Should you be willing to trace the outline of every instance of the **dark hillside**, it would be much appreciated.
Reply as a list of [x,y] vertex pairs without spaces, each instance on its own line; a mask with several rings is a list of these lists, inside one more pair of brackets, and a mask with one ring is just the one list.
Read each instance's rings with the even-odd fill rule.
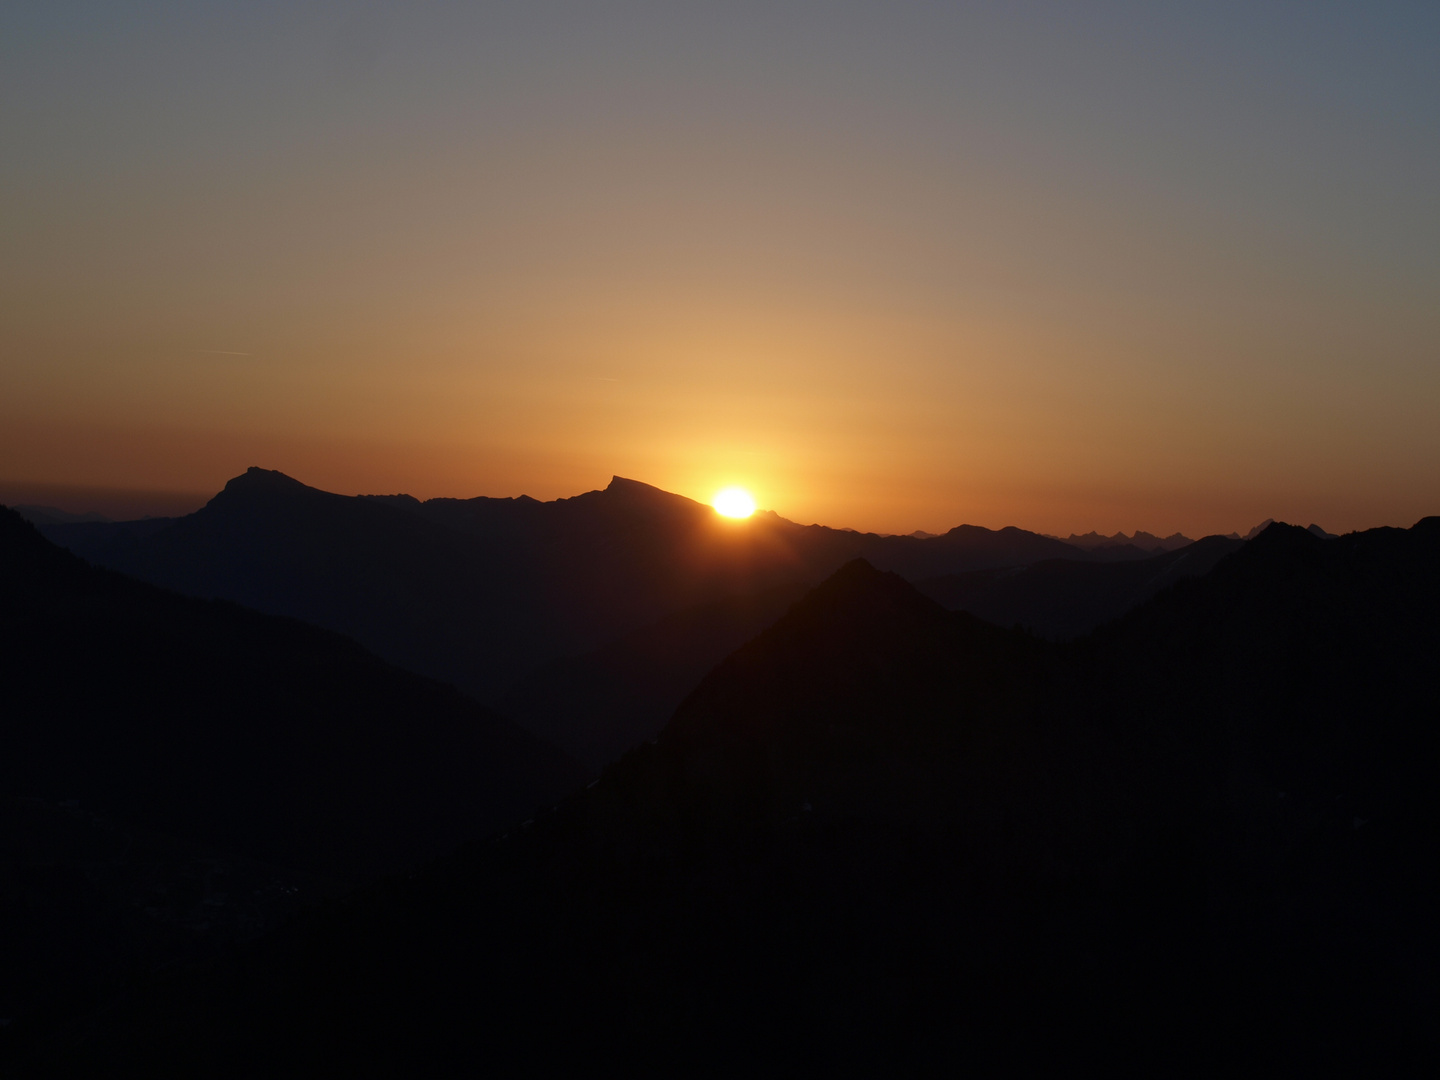
[[6,693],[5,722],[0,731],[0,795],[71,801],[129,823],[270,861],[349,878],[402,867],[515,819],[567,790],[581,775],[564,755],[462,697],[453,688],[395,669],[339,635],[223,602],[191,600],[89,565],[49,543],[11,511],[0,511],[0,673]]
[[592,788],[530,824],[275,937],[241,964],[177,978],[108,1017],[39,1032],[50,1060],[160,1072],[271,1073],[278,1067],[394,1070],[424,1060],[433,1071],[477,1067],[536,1074],[603,1060],[626,1068],[728,1074],[747,1068],[891,1072],[948,1066],[1014,1073],[1034,1068],[1209,1075],[1221,1070],[1431,1072],[1440,1059],[1432,1018],[1436,1009],[1436,718],[1440,713],[1440,519],[1328,541],[1277,525],[1200,577],[1184,580],[1091,639],[1060,646],[945,611],[898,579],[858,562],[843,569],[703,680],[656,743],[628,754]]
[[777,620],[805,590],[800,585],[781,585],[756,595],[729,597],[677,612],[585,655],[553,661],[513,686],[499,704],[504,714],[569,753],[598,772],[633,747],[655,738],[688,692],[722,658]]
[[[381,502],[340,496],[305,486],[279,473],[254,468],[233,480],[201,510],[156,529],[151,522],[51,527],[47,533],[85,556],[142,579],[192,596],[227,599],[264,612],[301,619],[350,636],[391,662],[476,692],[492,685],[500,672],[528,663],[544,637],[543,612],[526,598],[529,581],[523,574],[496,572],[496,554],[479,541]],[[504,621],[494,618],[497,609],[508,613]]]
[[1204,575],[1223,557],[1241,547],[1241,540],[1213,535],[1176,550],[1144,558],[1114,562],[1080,561],[1073,559],[1049,559],[1027,565],[981,570],[928,579],[917,584],[920,590],[951,610],[963,610],[1001,626],[1023,625],[1043,637],[1060,640],[1077,637],[1111,621],[1182,578]]

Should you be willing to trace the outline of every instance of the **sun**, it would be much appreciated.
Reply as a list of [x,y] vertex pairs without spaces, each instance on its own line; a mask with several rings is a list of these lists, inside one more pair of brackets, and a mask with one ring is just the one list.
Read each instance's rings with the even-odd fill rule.
[[756,511],[756,503],[748,491],[737,487],[729,487],[718,492],[712,500],[712,504],[717,512],[724,516],[735,518],[748,518]]

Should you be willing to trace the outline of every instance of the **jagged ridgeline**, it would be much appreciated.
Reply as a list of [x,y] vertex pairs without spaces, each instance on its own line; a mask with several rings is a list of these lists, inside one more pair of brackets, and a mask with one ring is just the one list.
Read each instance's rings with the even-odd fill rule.
[[[544,503],[527,497],[417,500],[406,496],[347,497],[311,488],[278,472],[254,468],[233,479],[205,508],[185,518],[112,523],[51,521],[41,529],[49,538],[92,561],[189,595],[228,599],[265,612],[297,618],[346,634],[394,664],[454,684],[598,769],[627,749],[654,737],[689,688],[726,654],[775,620],[795,597],[857,556],[914,581],[1063,559],[1091,568],[1149,554],[1131,546],[1086,552],[1061,541],[1014,528],[995,530],[966,525],[934,537],[883,536],[795,523],[765,512],[742,523],[721,520],[710,506],[617,476],[604,490]],[[1125,593],[1119,606],[1106,597],[1093,603],[1068,606],[1063,628],[1094,625],[1144,597]],[[1008,601],[1004,585],[985,593],[987,617],[1030,619],[1030,607]]]
[[812,586],[857,555],[913,579],[1085,553],[1058,540],[1017,529],[994,531],[966,525],[926,541],[796,524],[766,513],[740,525],[718,519],[711,506],[618,477],[604,490],[544,503],[531,499],[433,499],[423,503],[406,496],[348,497],[317,490],[276,472],[254,469],[234,479],[204,509],[181,519],[122,523],[62,523],[44,526],[45,535],[89,559],[191,595],[230,599],[264,611],[296,617],[348,634],[389,660],[491,699],[546,661],[595,649],[679,611],[796,583]]
[[1407,1071],[1436,1064],[1437,724],[1440,708],[1440,518],[1407,530],[1378,530],[1330,540],[1281,524],[1085,640],[1060,644],[943,609],[899,578],[859,561],[846,566],[701,680],[654,744],[632,752],[550,814],[307,920],[220,970],[178,974],[79,1027],[51,1029],[38,1059],[78,1070],[220,1075],[318,1071],[545,1074],[566,1066],[734,1075],[741,1071],[898,1073],[945,1068],[1210,1074],[1222,1069]]

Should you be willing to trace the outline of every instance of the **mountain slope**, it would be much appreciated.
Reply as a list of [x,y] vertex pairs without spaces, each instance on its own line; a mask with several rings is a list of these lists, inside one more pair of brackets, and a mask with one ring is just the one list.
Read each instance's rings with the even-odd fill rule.
[[690,690],[722,658],[777,620],[805,590],[799,585],[781,585],[756,595],[729,597],[674,613],[587,654],[553,661],[511,687],[498,704],[505,715],[576,757],[596,772],[634,746],[654,739]]
[[898,579],[858,562],[844,568],[702,680],[658,740],[609,768],[596,786],[527,826],[281,935],[222,977],[183,977],[97,1023],[81,1052],[59,1032],[50,1046],[61,1059],[166,1072],[246,1073],[341,1064],[384,1071],[409,1063],[538,1072],[602,1059],[632,1068],[731,1074],[743,1068],[886,1070],[950,1067],[1212,1073],[1229,1067],[1404,1072],[1440,1062],[1434,1035],[1437,877],[1431,853],[1440,834],[1434,779],[1440,694],[1440,518],[1406,530],[1378,530],[1330,541],[1281,525],[1085,641],[1058,646],[945,611]]
[[[148,581],[192,596],[225,598],[268,613],[295,617],[343,633],[400,666],[474,690],[490,686],[496,674],[528,661],[542,635],[541,612],[525,601],[528,582],[523,576],[494,572],[495,554],[482,543],[382,503],[324,493],[277,473],[254,469],[233,480],[201,510],[156,530],[151,523],[51,527],[45,534],[83,555]],[[508,614],[503,624],[492,616],[497,607]]]
[[1220,559],[1241,547],[1242,541],[1210,536],[1183,548],[1143,559],[1114,562],[1087,562],[1050,559],[1024,566],[974,571],[919,581],[918,588],[948,609],[967,611],[1000,626],[1022,625],[1043,636],[1055,639],[1075,638],[1113,620],[1180,579],[1207,574]]
[[8,701],[0,743],[0,794],[79,802],[126,822],[276,862],[347,878],[398,868],[513,820],[568,789],[582,775],[564,755],[465,699],[453,689],[393,668],[337,634],[223,603],[189,599],[92,567],[47,542],[10,510],[0,511],[0,661]]

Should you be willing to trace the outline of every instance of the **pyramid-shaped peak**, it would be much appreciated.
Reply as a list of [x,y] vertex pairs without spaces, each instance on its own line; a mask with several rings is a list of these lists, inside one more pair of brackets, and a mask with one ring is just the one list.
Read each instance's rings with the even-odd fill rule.
[[310,487],[280,471],[264,469],[257,466],[251,466],[242,474],[229,480],[225,486],[226,490],[275,491],[302,491],[317,490]]
[[298,496],[342,498],[307,485],[277,470],[270,470],[252,466],[244,473],[229,480],[222,491],[210,501],[209,505],[227,505],[236,501],[261,500]]
[[640,494],[645,493],[664,496],[671,494],[655,486],[639,481],[615,475],[604,490],[609,493],[622,494]]
[[756,641],[808,641],[811,646],[839,647],[847,650],[866,640],[871,652],[903,648],[903,641],[913,629],[951,620],[952,615],[897,574],[878,570],[864,558],[858,558],[846,564],[800,599],[779,622]]
[[609,500],[641,505],[695,508],[703,505],[689,498],[643,482],[614,475],[603,493]]
[[878,601],[888,607],[931,614],[944,611],[898,574],[878,570],[865,558],[856,558],[847,563],[813,589],[801,604],[834,609],[860,609]]
[[1271,521],[1265,525],[1263,529],[1250,540],[1249,549],[1262,552],[1308,550],[1319,543],[1320,538],[1308,529],[1287,523]]
[[819,588],[844,589],[869,586],[882,586],[891,579],[900,584],[904,581],[897,575],[880,571],[864,557],[857,557],[843,565],[821,584]]
[[[857,728],[871,728],[882,740],[884,724],[865,714],[887,687],[903,686],[918,672],[955,653],[956,633],[972,627],[965,617],[945,610],[896,574],[880,571],[863,558],[850,561],[794,604],[780,620],[731,655],[698,685],[659,738],[665,743],[752,738],[764,743],[810,739],[801,729],[827,728],[839,721]],[[972,622],[984,632],[1003,636],[1005,631]]]

